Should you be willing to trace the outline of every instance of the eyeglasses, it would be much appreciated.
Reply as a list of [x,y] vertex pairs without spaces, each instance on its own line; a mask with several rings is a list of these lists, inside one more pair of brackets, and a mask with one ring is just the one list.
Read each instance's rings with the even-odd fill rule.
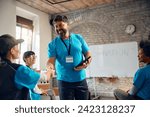
[[32,55],[33,59],[36,59],[37,57],[38,56]]
[[36,59],[38,57],[34,55],[30,55],[28,58]]

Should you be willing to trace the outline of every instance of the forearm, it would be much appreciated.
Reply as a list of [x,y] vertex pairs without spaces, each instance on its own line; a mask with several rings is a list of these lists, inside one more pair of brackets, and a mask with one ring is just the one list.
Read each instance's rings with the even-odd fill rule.
[[53,65],[54,68],[55,64],[55,57],[51,57],[53,58],[49,58],[47,62],[47,66],[49,66]]
[[85,55],[85,56],[87,59],[90,55],[91,57],[91,52],[88,51]]
[[50,58],[47,62],[46,69],[46,71],[42,71],[40,75],[41,77],[40,76],[40,81],[47,81],[52,77],[53,77],[55,72],[54,68],[54,64],[55,60],[54,58]]
[[85,58],[91,57],[88,61],[87,64],[90,64],[92,60],[91,51],[90,53],[89,51],[85,54]]
[[47,71],[41,71],[40,73],[40,77],[39,81],[43,81],[46,82],[48,78],[48,76],[46,74]]

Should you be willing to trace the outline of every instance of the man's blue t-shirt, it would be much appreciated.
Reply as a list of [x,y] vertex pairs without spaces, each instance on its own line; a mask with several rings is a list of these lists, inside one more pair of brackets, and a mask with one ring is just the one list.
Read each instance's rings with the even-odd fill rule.
[[141,68],[136,72],[135,77],[134,75],[133,85],[138,89],[137,96],[141,97],[142,99],[149,100],[150,98],[150,65],[146,65],[145,67]]
[[[86,78],[85,70],[83,69],[79,71],[75,71],[74,68],[77,65],[83,60],[83,55],[85,55],[89,50],[89,48],[87,44],[83,38],[80,34],[73,34],[72,32],[69,38],[70,39],[61,40],[60,36],[57,37],[50,42],[48,46],[48,56],[49,58],[54,57],[56,58],[56,62],[55,64],[57,76],[57,79],[60,80],[68,82],[77,82],[82,80]],[[70,56],[74,57],[73,58],[73,62],[71,63],[67,63],[66,61],[66,57],[69,56],[68,53],[69,49],[69,45],[70,45]],[[64,40],[64,44],[63,42]],[[67,48],[65,47],[67,46]],[[66,43],[66,46],[65,45]]]

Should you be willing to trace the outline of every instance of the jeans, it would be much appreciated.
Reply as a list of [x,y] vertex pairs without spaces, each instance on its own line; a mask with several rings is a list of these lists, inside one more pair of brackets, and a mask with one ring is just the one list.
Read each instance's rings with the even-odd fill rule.
[[114,89],[114,95],[117,101],[118,100],[141,100],[143,99],[139,97],[135,95],[136,96],[133,96],[126,92],[120,89],[116,89],[115,91]]
[[89,93],[87,83],[85,79],[83,81],[75,82],[70,82],[60,81],[60,80],[58,81],[59,93],[60,100],[75,100],[73,99],[78,100],[88,100],[89,96]]

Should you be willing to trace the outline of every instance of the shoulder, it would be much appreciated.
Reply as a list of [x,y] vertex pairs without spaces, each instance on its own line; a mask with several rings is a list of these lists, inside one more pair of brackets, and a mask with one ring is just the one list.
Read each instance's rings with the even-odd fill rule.
[[18,68],[16,73],[23,74],[27,72],[27,71],[31,71],[31,69],[26,66],[20,65]]
[[138,69],[136,73],[136,75],[138,75],[142,76],[146,75],[146,73],[150,70],[150,66],[149,69],[146,65],[145,67],[141,68]]
[[35,78],[40,76],[41,75],[37,72],[26,66],[21,65],[17,70],[16,72],[16,76],[18,76],[24,78],[30,78],[34,77]]
[[81,34],[79,34],[71,33],[71,38],[73,38],[73,40],[77,40],[81,43],[83,43],[84,38],[83,38]]
[[17,70],[15,76],[15,82],[18,88],[25,87],[30,88],[28,89],[33,89],[37,83],[40,77],[40,74],[29,68],[25,66],[21,65]]
[[11,63],[12,64],[8,64],[16,70],[21,66],[23,66],[21,64]]
[[146,65],[145,67],[141,68],[140,69],[141,72],[145,72],[150,71],[150,65]]
[[83,39],[82,35],[80,34],[71,33],[71,37],[75,37],[79,39]]
[[60,40],[60,37],[58,36],[52,40],[48,45],[49,46],[54,46],[56,43],[57,42]]

